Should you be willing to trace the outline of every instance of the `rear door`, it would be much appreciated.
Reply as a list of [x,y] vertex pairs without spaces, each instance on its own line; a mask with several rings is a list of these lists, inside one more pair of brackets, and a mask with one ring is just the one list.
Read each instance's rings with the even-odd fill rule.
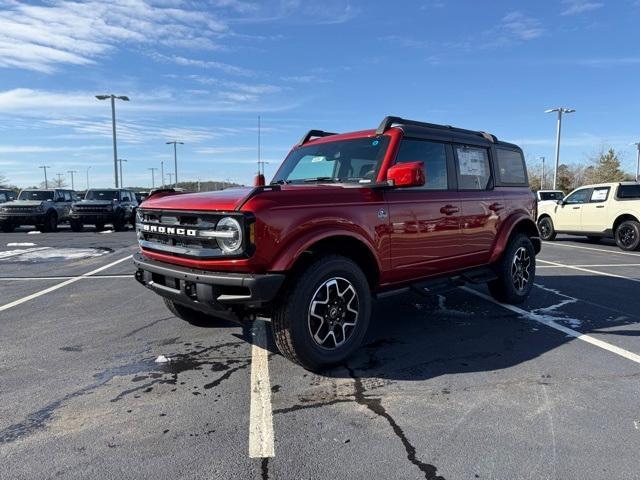
[[396,159],[396,164],[419,161],[424,162],[426,183],[422,187],[393,189],[385,192],[385,199],[388,204],[391,229],[391,259],[395,278],[404,280],[421,278],[457,268],[456,263],[461,254],[460,205],[455,187],[455,174],[450,143],[410,138],[403,138]]
[[589,202],[582,205],[581,218],[581,231],[588,232],[595,232],[599,233],[612,228],[613,226],[610,216],[609,208],[610,204],[609,200],[611,193],[611,189],[608,185],[607,187],[594,187],[589,198]]
[[458,187],[461,205],[462,248],[465,255],[473,257],[473,261],[467,264],[483,264],[488,260],[501,223],[504,209],[504,202],[501,194],[495,190],[490,158],[492,149],[484,146],[460,144],[454,144],[455,160]]
[[583,188],[575,191],[565,198],[562,204],[554,206],[553,224],[556,231],[575,231],[577,232],[582,230],[582,209],[584,204],[588,203],[591,196],[592,188]]

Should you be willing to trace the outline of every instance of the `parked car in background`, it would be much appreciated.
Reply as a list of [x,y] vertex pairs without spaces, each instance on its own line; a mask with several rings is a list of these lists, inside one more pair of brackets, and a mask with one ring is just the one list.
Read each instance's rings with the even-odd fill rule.
[[99,232],[104,229],[105,224],[112,224],[115,231],[120,231],[124,229],[128,223],[135,227],[135,217],[138,203],[133,192],[125,189],[89,189],[86,194],[84,199],[73,204],[70,216],[70,224],[73,231],[77,232],[81,231],[86,224],[93,224]]
[[138,204],[140,204],[149,197],[149,192],[136,192],[135,195]]
[[270,185],[202,193],[175,194],[167,189],[151,195],[138,210],[137,234],[141,250],[134,257],[137,280],[162,297],[171,313],[196,325],[223,319],[244,319],[259,314],[270,316],[276,345],[284,356],[312,370],[341,363],[360,346],[368,328],[374,296],[384,296],[409,290],[452,288],[465,282],[487,283],[491,294],[502,302],[522,303],[531,291],[535,275],[535,257],[541,248],[535,221],[535,200],[528,184],[524,155],[518,146],[500,141],[492,134],[386,116],[377,129],[341,134],[312,130],[290,151]]
[[597,241],[605,237],[613,237],[620,248],[624,250],[638,250],[640,246],[640,183],[634,182],[622,182],[591,185],[581,187],[573,191],[563,199],[556,202],[545,202],[539,205],[538,217],[537,221],[541,239],[549,241],[554,240],[557,233],[563,233],[586,236],[593,241]]
[[538,202],[550,201],[555,202],[564,198],[564,192],[560,190],[538,190],[536,193],[536,197]]
[[10,232],[21,225],[34,225],[38,230],[46,232],[56,231],[59,223],[68,221],[73,197],[73,191],[64,189],[25,189],[20,192],[17,200],[8,203],[0,204],[0,227],[3,232]]
[[3,203],[12,201],[16,199],[17,198],[17,194],[15,191],[7,189],[0,189],[0,203]]

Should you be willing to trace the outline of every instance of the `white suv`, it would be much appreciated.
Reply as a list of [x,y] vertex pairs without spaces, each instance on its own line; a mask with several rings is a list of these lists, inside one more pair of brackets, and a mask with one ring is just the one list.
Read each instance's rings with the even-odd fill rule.
[[553,241],[557,233],[564,233],[587,236],[591,240],[596,241],[604,237],[613,237],[620,248],[624,250],[637,250],[640,246],[640,183],[634,182],[624,182],[583,186],[573,191],[562,200],[555,202],[543,202],[539,203],[538,222],[541,240]]

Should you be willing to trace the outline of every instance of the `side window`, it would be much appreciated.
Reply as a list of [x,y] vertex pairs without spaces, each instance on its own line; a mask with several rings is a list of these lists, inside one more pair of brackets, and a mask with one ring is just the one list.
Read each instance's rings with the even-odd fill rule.
[[640,184],[630,184],[628,185],[620,185],[618,188],[617,197],[620,199],[640,199]]
[[69,191],[64,191],[64,200],[67,202],[71,202],[72,200],[72,199],[71,195]]
[[592,189],[588,188],[586,189],[582,189],[575,192],[571,194],[565,198],[565,203],[570,204],[579,204],[588,203],[591,196]]
[[416,187],[417,189],[440,190],[448,190],[447,166],[446,149],[445,144],[419,140],[405,139],[401,142],[397,157],[396,163],[403,163],[420,161],[424,163],[425,176],[426,180],[424,186]]
[[517,151],[498,148],[497,153],[496,166],[497,176],[500,182],[507,184],[519,185],[523,185],[527,183],[525,165],[523,157],[521,153]]
[[610,188],[608,187],[603,187],[599,188],[594,188],[591,195],[590,200],[591,203],[605,202],[607,199],[609,194]]
[[0,193],[0,202],[4,202],[8,201],[8,200],[7,196],[3,193]]
[[489,188],[491,179],[491,171],[489,161],[488,151],[484,148],[461,145],[456,145],[455,147],[458,170],[458,188],[461,190],[485,190]]

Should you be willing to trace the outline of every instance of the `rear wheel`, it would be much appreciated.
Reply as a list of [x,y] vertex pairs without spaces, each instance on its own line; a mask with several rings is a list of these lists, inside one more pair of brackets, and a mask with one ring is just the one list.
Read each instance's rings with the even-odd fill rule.
[[125,219],[124,212],[121,211],[116,213],[116,215],[115,219],[113,223],[113,227],[115,231],[123,231],[125,228],[126,221]]
[[282,355],[310,370],[319,370],[342,363],[359,348],[368,328],[371,311],[371,293],[366,277],[360,268],[351,260],[341,256],[332,255],[321,258],[312,264],[290,282],[284,293],[280,302],[275,305],[272,326],[275,341]]
[[75,220],[71,220],[70,223],[71,230],[75,232],[79,232],[82,231],[83,227],[83,224],[79,221]]
[[498,278],[488,283],[488,287],[491,294],[495,299],[501,302],[513,304],[518,304],[524,302],[529,295],[532,288],[535,277],[535,251],[530,238],[523,234],[517,234],[510,240],[509,244],[502,257],[496,266],[496,271]]
[[553,222],[550,217],[546,216],[538,220],[538,228],[541,239],[547,241],[553,241],[556,237],[556,231],[555,233]]
[[615,235],[615,239],[617,244],[622,250],[631,251],[637,250],[640,246],[640,223],[634,220],[628,220],[623,222],[616,228]]
[[220,326],[226,325],[230,322],[225,319],[206,314],[197,310],[192,309],[168,299],[164,298],[164,303],[172,314],[181,319],[195,326],[205,327]]

